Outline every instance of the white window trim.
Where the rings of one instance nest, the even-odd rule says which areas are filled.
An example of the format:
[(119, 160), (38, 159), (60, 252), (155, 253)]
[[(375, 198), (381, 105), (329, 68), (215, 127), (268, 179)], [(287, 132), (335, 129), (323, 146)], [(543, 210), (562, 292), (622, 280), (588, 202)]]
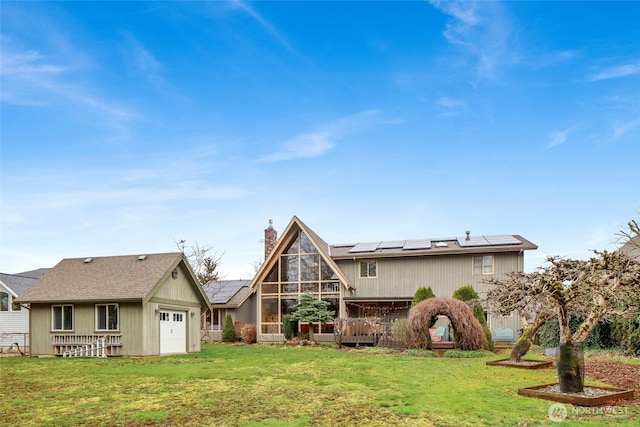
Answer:
[[(105, 303), (103, 304), (95, 304), (94, 310), (95, 316), (95, 331), (114, 332), (120, 330), (120, 309), (118, 303)], [(113, 305), (115, 305), (117, 309), (116, 329), (107, 329), (109, 328), (101, 329), (99, 328), (98, 309), (99, 306), (107, 307)], [(108, 317), (106, 320), (106, 325), (108, 325)], [(108, 308), (106, 312), (108, 316)]]
[[(377, 260), (373, 259), (371, 260), (360, 260), (357, 265), (358, 269), (358, 274), (359, 278), (364, 279), (374, 279), (378, 277), (378, 271)], [(369, 272), (369, 268), (368, 264), (372, 262), (376, 263), (375, 264), (375, 275), (373, 276), (369, 275), (365, 276), (362, 275), (361, 263), (367, 263), (367, 273)]]
[(0, 294), (4, 294), (7, 295), (7, 310), (5, 311), (0, 311), (1, 312), (9, 312), (13, 311), (12, 309), (12, 305), (13, 295), (10, 293), (3, 290), (1, 292), (0, 290)]
[[(472, 258), (472, 271), (473, 275), (490, 275), (494, 274), (495, 261), (495, 257), (492, 255), (473, 255)], [(489, 272), (485, 272), (484, 269), (484, 258), (487, 257), (491, 257), (491, 271)], [(476, 272), (475, 267), (475, 259), (479, 257), (479, 258), (482, 258), (481, 265), (481, 271), (480, 273)]]
[[(73, 332), (75, 329), (75, 309), (73, 304), (55, 304), (51, 306), (51, 330), (54, 331)], [(61, 318), (61, 323), (63, 328), (59, 329), (55, 329), (54, 308), (58, 307), (71, 307), (72, 316), (71, 323), (71, 329), (64, 329), (64, 317)], [(64, 316), (64, 311), (62, 308), (61, 312), (61, 316)]]

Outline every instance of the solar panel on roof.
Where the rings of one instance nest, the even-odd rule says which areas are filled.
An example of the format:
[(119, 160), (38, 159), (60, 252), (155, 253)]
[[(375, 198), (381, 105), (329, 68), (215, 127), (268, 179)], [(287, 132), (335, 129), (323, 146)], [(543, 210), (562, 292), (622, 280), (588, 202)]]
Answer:
[(384, 241), (379, 244), (378, 249), (390, 249), (401, 248), (405, 245), (405, 240), (399, 240), (395, 241)]
[(211, 282), (204, 287), (204, 289), (211, 303), (216, 304), (225, 304), (243, 287), (248, 286), (249, 281), (225, 281)]
[(377, 249), (380, 242), (371, 242), (369, 243), (359, 243), (351, 249), (348, 251), (351, 253), (369, 252), (373, 252)]
[(509, 245), (519, 244), (523, 243), (512, 235), (494, 235), (492, 236), (485, 236), (491, 245)]
[(430, 249), (431, 247), (431, 240), (427, 239), (418, 239), (416, 240), (406, 240), (403, 246), (403, 250), (409, 250)]
[(487, 246), (491, 246), (491, 243), (487, 240), (486, 240), (484, 236), (470, 236), (468, 241), (466, 237), (457, 237), (458, 244), (462, 247), (468, 247)]

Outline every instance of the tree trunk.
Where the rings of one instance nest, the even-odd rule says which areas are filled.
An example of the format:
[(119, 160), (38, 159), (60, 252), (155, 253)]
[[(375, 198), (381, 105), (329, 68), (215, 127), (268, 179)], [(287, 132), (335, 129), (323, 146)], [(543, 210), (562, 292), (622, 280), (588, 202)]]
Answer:
[(560, 354), (557, 366), (559, 384), (561, 392), (565, 392), (578, 393), (583, 391), (584, 387), (584, 365), (583, 342), (564, 342), (560, 344)]
[(314, 330), (313, 325), (310, 321), (308, 324), (309, 330), (309, 340), (313, 342), (315, 342), (314, 337)]
[(542, 327), (551, 316), (539, 314), (535, 322), (532, 326), (525, 328), (522, 335), (514, 346), (511, 352), (510, 356), (510, 360), (515, 360), (516, 362), (520, 362), (521, 358), (528, 352), (536, 334), (540, 327)]

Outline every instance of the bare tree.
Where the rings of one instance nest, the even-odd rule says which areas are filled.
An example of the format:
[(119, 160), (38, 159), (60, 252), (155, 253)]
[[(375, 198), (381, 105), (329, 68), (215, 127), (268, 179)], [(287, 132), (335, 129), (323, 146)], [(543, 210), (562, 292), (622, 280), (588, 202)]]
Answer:
[[(622, 252), (594, 251), (595, 256), (588, 260), (574, 260), (553, 256), (547, 258), (548, 265), (532, 273), (514, 273), (505, 280), (492, 280), (494, 287), (487, 295), (497, 306), (499, 312), (504, 314), (514, 311), (536, 310), (542, 321), (547, 317), (557, 316), (560, 327), (560, 359), (558, 363), (558, 375), (561, 391), (566, 392), (579, 392), (583, 390), (583, 364), (580, 357), (583, 343), (598, 322), (604, 319), (637, 316), (640, 311), (640, 264)], [(569, 328), (569, 320), (572, 315), (584, 320), (573, 334)]]
[(618, 242), (623, 245), (623, 249), (625, 249), (631, 252), (636, 252), (640, 258), (640, 219), (628, 221), (627, 227), (623, 228), (616, 234)]
[(178, 242), (175, 242), (178, 247), (186, 256), (201, 286), (213, 281), (219, 280), (219, 274), (217, 270), (220, 264), (223, 253), (219, 255), (213, 251), (212, 247), (208, 246), (201, 246), (197, 241), (193, 244), (185, 248), (185, 239)]

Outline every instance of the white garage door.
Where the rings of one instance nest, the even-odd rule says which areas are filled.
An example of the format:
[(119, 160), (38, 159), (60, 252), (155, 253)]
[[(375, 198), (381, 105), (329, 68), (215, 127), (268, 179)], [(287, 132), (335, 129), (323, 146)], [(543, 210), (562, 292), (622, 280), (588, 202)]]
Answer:
[(160, 313), (160, 354), (181, 353), (186, 353), (186, 320), (184, 312), (161, 310)]

